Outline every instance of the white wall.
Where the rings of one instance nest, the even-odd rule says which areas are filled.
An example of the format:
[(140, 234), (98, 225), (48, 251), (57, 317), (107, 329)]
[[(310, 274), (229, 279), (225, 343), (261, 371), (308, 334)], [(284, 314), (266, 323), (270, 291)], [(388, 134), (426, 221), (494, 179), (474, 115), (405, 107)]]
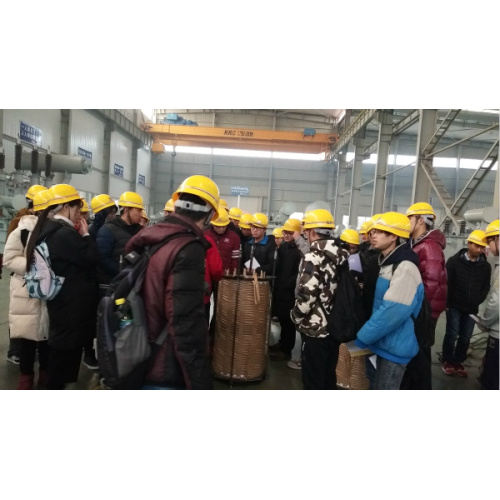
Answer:
[[(113, 131), (111, 134), (110, 155), (109, 174), (109, 192), (108, 194), (114, 198), (118, 198), (124, 191), (131, 191), (131, 182), (135, 183), (136, 179), (132, 179), (132, 169), (131, 165), (132, 159), (132, 141), (117, 131)], [(123, 167), (123, 178), (114, 174), (114, 165), (117, 164)]]
[[(149, 149), (141, 148), (137, 152), (137, 177), (135, 180), (136, 185), (135, 188), (136, 192), (142, 196), (144, 203), (147, 208), (148, 215), (152, 215), (153, 211), (150, 207), (151, 203), (152, 172), (151, 165), (151, 160), (152, 154)], [(139, 175), (145, 175), (145, 186), (143, 186), (138, 183)]]

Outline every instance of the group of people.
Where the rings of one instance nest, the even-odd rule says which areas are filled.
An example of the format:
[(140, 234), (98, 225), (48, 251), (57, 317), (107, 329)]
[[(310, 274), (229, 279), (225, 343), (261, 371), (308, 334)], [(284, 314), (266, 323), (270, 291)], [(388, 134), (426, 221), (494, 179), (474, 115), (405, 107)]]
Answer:
[[(485, 232), (475, 230), (468, 238), (468, 247), (444, 263), (445, 236), (433, 226), (436, 214), (428, 203), (416, 203), (404, 214), (393, 212), (375, 215), (358, 230), (347, 229), (337, 238), (332, 214), (323, 208), (306, 212), (301, 220), (291, 218), (271, 234), (267, 234), (269, 219), (264, 213), (247, 214), (221, 200), (218, 186), (206, 176), (194, 175), (185, 179), (164, 206), (164, 218), (150, 226), (140, 194), (125, 191), (116, 203), (108, 194), (96, 195), (88, 206), (73, 186), (61, 183), (50, 188), (32, 185), (26, 194), (27, 207), (19, 212), (9, 226), (3, 265), (11, 271), (9, 321), (11, 344), (7, 358), (20, 365), (19, 389), (35, 388), (35, 357), (38, 352), (38, 388), (60, 389), (77, 380), (81, 361), (90, 369), (99, 370), (94, 348), (97, 307), (111, 280), (119, 274), (125, 254), (134, 251), (140, 252), (172, 236), (149, 260), (142, 291), (148, 320), (149, 341), (156, 342), (166, 325), (168, 332), (155, 354), (145, 381), (146, 388), (169, 389), (211, 389), (210, 350), (215, 315), (211, 313), (211, 298), (217, 300), (217, 282), (226, 274), (261, 272), (274, 277), (272, 311), (282, 327), (279, 342), (268, 347), (271, 361), (286, 361), (291, 368), (301, 369), (304, 389), (335, 389), (339, 344), (328, 334), (327, 321), (338, 283), (338, 267), (347, 263), (360, 286), (368, 319), (357, 335), (356, 344), (376, 354), (376, 364), (367, 362), (366, 372), (373, 389), (431, 389), (431, 351), (437, 319), (446, 308), (447, 326), (443, 347), (443, 372), (466, 377), (465, 361), (473, 327), (469, 314), (477, 314), (479, 304), (488, 301), (481, 323), (490, 333), (481, 381), (484, 388), (498, 388), (498, 261), (491, 281), (491, 268), (483, 253), (487, 245), (498, 260), (498, 220), (490, 224)], [(44, 240), (47, 245), (55, 274), (64, 278), (60, 293), (49, 302), (29, 297), (23, 279), (32, 262), (35, 246)], [(433, 320), (426, 344), (417, 342), (413, 325), (425, 299), (429, 303)], [(301, 335), (301, 359), (291, 360), (297, 330)], [(94, 217), (89, 225), (89, 207)]]

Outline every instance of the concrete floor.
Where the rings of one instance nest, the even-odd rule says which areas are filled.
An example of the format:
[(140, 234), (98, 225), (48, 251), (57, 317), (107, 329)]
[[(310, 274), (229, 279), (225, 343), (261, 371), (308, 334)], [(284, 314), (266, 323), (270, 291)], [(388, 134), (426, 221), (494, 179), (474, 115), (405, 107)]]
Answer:
[[(485, 338), (484, 334), (478, 333), (473, 336), (468, 359), (464, 364), (468, 369), (469, 378), (460, 378), (456, 376), (448, 376), (443, 373), (438, 358), (441, 348), (445, 327), (445, 318), (443, 314), (438, 321), (436, 336), (436, 343), (433, 349), (433, 389), (440, 390), (471, 390), (480, 389), (480, 385), (477, 379), (482, 356), (484, 355)], [(222, 390), (230, 389), (235, 390), (302, 390), (301, 371), (288, 368), (285, 362), (279, 362), (269, 361), (267, 378), (259, 382), (245, 383), (233, 383), (232, 388), (227, 381), (213, 378), (215, 389)], [(3, 277), (0, 281), (0, 390), (9, 390), (16, 389), (19, 378), (19, 366), (6, 361), (6, 357), (9, 340), (8, 330), (9, 276), (7, 269), (3, 269)], [(94, 389), (99, 387), (97, 373), (88, 369), (82, 363), (78, 382), (68, 385), (68, 389), (79, 390)], [(271, 329), (271, 344), (277, 341), (279, 337), (279, 326), (273, 323)], [(298, 341), (294, 350), (294, 355), (298, 354), (300, 347)]]

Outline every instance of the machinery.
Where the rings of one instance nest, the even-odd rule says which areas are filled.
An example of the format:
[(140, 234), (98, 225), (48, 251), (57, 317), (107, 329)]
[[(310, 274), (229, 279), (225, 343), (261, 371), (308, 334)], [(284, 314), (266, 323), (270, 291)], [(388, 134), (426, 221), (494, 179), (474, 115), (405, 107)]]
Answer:
[(88, 159), (79, 156), (61, 155), (40, 152), (36, 149), (30, 152), (23, 152), (22, 144), (18, 143), (15, 148), (14, 168), (12, 172), (6, 172), (6, 159), (4, 150), (0, 147), (0, 253), (3, 252), (9, 222), (20, 209), (26, 206), (25, 194), (29, 186), (36, 184), (44, 185), (50, 188), (55, 171), (65, 173), (63, 183), (70, 183), (72, 174), (89, 174), (92, 169), (92, 164)]

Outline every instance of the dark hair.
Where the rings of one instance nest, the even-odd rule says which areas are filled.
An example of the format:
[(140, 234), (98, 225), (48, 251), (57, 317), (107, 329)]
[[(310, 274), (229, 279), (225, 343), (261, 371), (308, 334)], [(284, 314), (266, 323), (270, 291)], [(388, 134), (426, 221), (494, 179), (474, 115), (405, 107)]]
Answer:
[(34, 203), (34, 201), (32, 199), (26, 198), (27, 202), (27, 208), (29, 209), (33, 209)]
[[(47, 220), (49, 212), (54, 209), (55, 205), (51, 205), (43, 210), (38, 216), (38, 219), (29, 239), (28, 244), (26, 248), (26, 268), (27, 272), (29, 272), (34, 251), (34, 247), (35, 247), (40, 234)], [(63, 204), (63, 205), (68, 205), (71, 207), (76, 206), (83, 207), (83, 202), (79, 198)]]
[[(174, 207), (175, 213), (186, 216), (196, 222), (200, 221), (207, 217), (208, 213), (209, 212), (193, 211), (182, 208)], [(201, 198), (193, 194), (189, 193), (180, 193), (179, 199), (192, 202), (199, 205), (207, 206), (207, 203)]]
[(29, 272), (31, 264), (33, 258), (34, 248), (37, 242), (39, 236), (44, 225), (47, 220), (49, 212), (53, 209), (53, 206), (49, 206), (39, 213), (37, 222), (34, 229), (31, 233), (26, 249), (26, 271)]

